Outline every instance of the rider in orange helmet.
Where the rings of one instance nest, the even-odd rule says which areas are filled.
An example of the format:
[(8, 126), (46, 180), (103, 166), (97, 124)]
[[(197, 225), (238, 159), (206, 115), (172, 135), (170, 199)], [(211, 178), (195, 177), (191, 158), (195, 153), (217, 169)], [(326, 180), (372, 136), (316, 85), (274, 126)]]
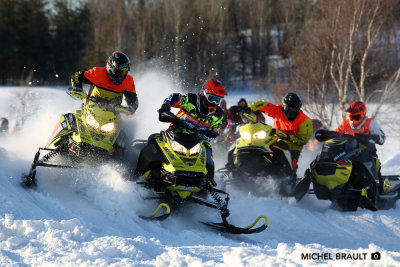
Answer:
[(386, 138), (384, 133), (381, 129), (378, 123), (375, 119), (369, 118), (366, 115), (367, 109), (365, 104), (361, 101), (357, 101), (349, 104), (348, 108), (346, 109), (346, 113), (348, 113), (348, 119), (343, 120), (342, 124), (338, 126), (338, 127), (334, 130), (340, 134), (349, 134), (353, 135), (356, 133), (370, 135), (375, 143), (381, 145), (384, 143)]
[[(227, 95), (227, 91), (219, 80), (215, 79), (209, 79), (204, 84), (199, 93), (185, 93), (187, 94), (174, 93), (165, 99), (161, 107), (158, 111), (160, 115), (159, 117), (160, 121), (165, 121), (163, 116), (164, 112), (170, 112), (171, 107), (180, 109), (179, 110), (176, 115), (187, 128), (201, 131), (206, 141), (205, 143), (207, 152), (206, 166), (208, 172), (207, 177), (213, 185), (216, 185), (214, 179), (214, 165), (212, 153), (212, 147), (210, 142), (219, 135), (219, 130), (222, 124), (223, 115), (223, 111), (219, 105), (223, 98)], [(154, 134), (149, 137), (149, 144), (155, 141), (156, 138), (159, 138), (160, 134)], [(173, 129), (175, 125), (171, 124), (169, 130)], [(146, 171), (144, 170), (139, 170), (139, 173)]]
[(382, 181), (380, 169), (381, 165), (376, 153), (376, 148), (375, 144), (383, 145), (385, 141), (386, 137), (383, 131), (376, 120), (371, 118), (368, 118), (366, 114), (367, 110), (366, 105), (362, 101), (351, 102), (345, 112), (348, 113), (348, 117), (334, 130), (340, 134), (351, 134), (349, 135), (360, 134), (365, 135), (365, 142), (362, 143), (366, 145), (367, 151), (376, 159), (376, 163), (378, 167), (379, 187), (380, 193), (390, 190), (390, 186), (388, 181)]

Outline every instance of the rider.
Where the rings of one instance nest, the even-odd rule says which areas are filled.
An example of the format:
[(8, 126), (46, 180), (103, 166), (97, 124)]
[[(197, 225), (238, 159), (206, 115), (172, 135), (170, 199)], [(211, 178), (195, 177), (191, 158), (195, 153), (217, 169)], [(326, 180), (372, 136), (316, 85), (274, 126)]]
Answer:
[[(160, 120), (162, 120), (162, 112), (170, 112), (171, 107), (178, 108), (180, 109), (176, 115), (179, 118), (184, 122), (187, 127), (193, 129), (202, 131), (205, 138), (205, 144), (207, 151), (207, 156), (206, 163), (208, 174), (208, 178), (215, 187), (216, 184), (214, 180), (214, 165), (212, 153), (212, 147), (209, 141), (211, 141), (217, 137), (222, 123), (223, 114), (223, 110), (218, 106), (223, 98), (227, 95), (227, 91), (219, 80), (215, 79), (209, 79), (204, 84), (201, 91), (197, 94), (193, 93), (188, 93), (183, 95), (179, 93), (174, 93), (165, 99), (159, 111), (160, 116)], [(169, 130), (173, 129), (175, 125), (171, 124)]]
[(367, 150), (373, 157), (377, 159), (378, 168), (378, 175), (380, 182), (380, 189), (385, 191), (390, 190), (386, 184), (382, 182), (380, 170), (380, 163), (376, 153), (376, 148), (375, 144), (383, 145), (385, 141), (386, 137), (384, 133), (375, 119), (368, 118), (366, 114), (367, 110), (366, 105), (360, 101), (351, 102), (345, 112), (348, 113), (348, 119), (343, 120), (343, 122), (334, 130), (340, 134), (351, 134), (349, 135), (359, 134), (366, 135), (366, 139), (363, 143), (367, 145)]
[(254, 102), (249, 106), (254, 112), (259, 110), (263, 112), (268, 116), (273, 117), (273, 128), (281, 132), (277, 132), (278, 136), (282, 131), (284, 135), (281, 134), (281, 138), (289, 147), (293, 162), (293, 170), (297, 169), (297, 162), (303, 147), (309, 140), (312, 134), (313, 130), (311, 119), (306, 115), (305, 115), (301, 109), (302, 103), (300, 97), (292, 92), (285, 95), (282, 99), (282, 104), (275, 105), (264, 100)]
[[(356, 133), (368, 135), (372, 135), (371, 136), (375, 144), (383, 145), (385, 141), (386, 137), (384, 133), (375, 119), (369, 118), (366, 115), (367, 109), (364, 103), (360, 101), (350, 103), (348, 107), (345, 112), (348, 113), (349, 117), (348, 119), (343, 120), (342, 124), (338, 126), (338, 127), (334, 130), (340, 134), (349, 134), (353, 135)], [(371, 151), (376, 153), (376, 148), (375, 151)]]
[(133, 78), (128, 73), (130, 70), (130, 61), (127, 55), (119, 51), (116, 51), (108, 58), (106, 67), (93, 67), (92, 69), (85, 71), (79, 71), (72, 75), (71, 80), (72, 87), (69, 92), (83, 92), (82, 86), (85, 84), (90, 84), (90, 88), (88, 94), (89, 97), (94, 97), (98, 101), (103, 101), (117, 105), (121, 105), (124, 95), (128, 107), (127, 109), (133, 114), (138, 107), (138, 101)]

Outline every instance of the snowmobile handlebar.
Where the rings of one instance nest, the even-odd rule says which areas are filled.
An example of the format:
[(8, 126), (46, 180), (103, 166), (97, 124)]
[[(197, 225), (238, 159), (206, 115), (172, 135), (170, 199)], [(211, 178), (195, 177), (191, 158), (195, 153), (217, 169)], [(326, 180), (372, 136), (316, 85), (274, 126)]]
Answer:
[(102, 108), (105, 108), (110, 111), (128, 115), (132, 115), (133, 114), (135, 110), (132, 107), (128, 106), (117, 105), (105, 100), (91, 96), (87, 96), (86, 98), (90, 101)]
[(379, 140), (379, 136), (375, 135), (356, 133), (354, 135), (348, 134), (339, 134), (339, 133), (335, 131), (331, 131), (323, 129), (318, 129), (315, 134), (315, 138), (320, 142), (324, 142), (324, 141), (338, 137), (349, 138), (355, 139), (360, 142), (363, 143), (369, 143), (374, 144), (378, 142)]
[(288, 139), (288, 135), (281, 131), (274, 128), (272, 128), (271, 133), (271, 135), (274, 135), (281, 139)]
[(195, 130), (195, 126), (191, 123), (185, 120), (182, 120), (179, 118), (163, 105), (158, 111), (159, 113), (159, 120), (162, 122), (166, 122), (171, 123), (175, 126), (178, 127), (182, 127), (187, 129), (196, 131), (200, 132), (204, 132), (202, 130), (196, 129)]

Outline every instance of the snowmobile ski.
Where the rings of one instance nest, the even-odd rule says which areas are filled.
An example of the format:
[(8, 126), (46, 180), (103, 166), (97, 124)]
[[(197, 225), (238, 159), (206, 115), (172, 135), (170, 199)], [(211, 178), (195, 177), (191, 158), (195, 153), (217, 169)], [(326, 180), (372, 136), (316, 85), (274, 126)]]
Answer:
[[(146, 220), (153, 220), (162, 221), (169, 217), (170, 213), (170, 206), (166, 203), (160, 203), (158, 207), (156, 209), (152, 214), (148, 216), (144, 216), (140, 215), (139, 217)], [(156, 216), (164, 206), (165, 210), (165, 213), (160, 215)]]
[[(219, 223), (206, 222), (202, 222), (203, 224), (221, 232), (225, 233), (236, 234), (249, 234), (258, 233), (264, 231), (268, 226), (268, 218), (265, 216), (260, 216), (256, 218), (256, 219), (252, 224), (244, 228), (235, 226), (231, 224), (229, 224), (225, 219), (223, 222)], [(253, 227), (257, 224), (260, 219), (264, 219), (265, 220), (264, 224), (258, 227), (254, 228)]]

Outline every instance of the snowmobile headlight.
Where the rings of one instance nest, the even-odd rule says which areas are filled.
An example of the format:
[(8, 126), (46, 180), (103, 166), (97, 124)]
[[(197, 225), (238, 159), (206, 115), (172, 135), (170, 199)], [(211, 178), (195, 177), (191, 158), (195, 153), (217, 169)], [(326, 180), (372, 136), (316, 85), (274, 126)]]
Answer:
[(91, 127), (97, 129), (99, 126), (99, 124), (91, 114), (87, 113), (86, 114), (86, 124)]
[(255, 133), (254, 132), (253, 137), (256, 139), (264, 139), (267, 135), (266, 131), (260, 131)]
[(246, 140), (250, 140), (251, 138), (251, 134), (248, 132), (241, 132), (241, 137)]
[(171, 144), (172, 149), (176, 152), (186, 154), (187, 152), (187, 151), (186, 147), (185, 147), (176, 141), (172, 141)]
[(192, 154), (196, 154), (200, 152), (200, 148), (201, 146), (199, 142), (198, 144), (191, 148), (190, 151), (191, 156)]
[(112, 122), (101, 126), (100, 129), (102, 132), (111, 133), (115, 130), (116, 126), (115, 128), (115, 124), (116, 123)]

